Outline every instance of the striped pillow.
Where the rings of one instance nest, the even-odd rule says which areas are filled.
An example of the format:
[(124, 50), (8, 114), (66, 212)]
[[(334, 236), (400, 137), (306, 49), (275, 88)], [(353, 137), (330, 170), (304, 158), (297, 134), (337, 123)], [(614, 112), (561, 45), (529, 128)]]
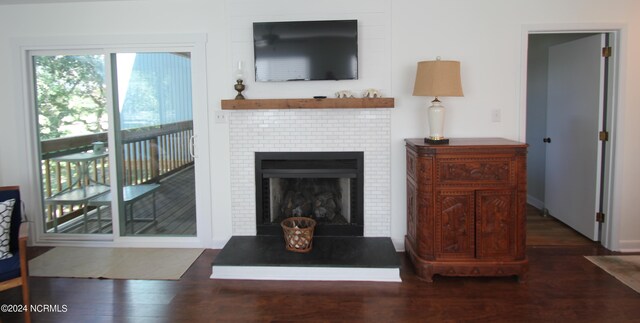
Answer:
[(0, 203), (0, 260), (10, 258), (13, 256), (10, 250), (10, 232), (12, 213), (15, 202), (15, 199), (11, 199)]

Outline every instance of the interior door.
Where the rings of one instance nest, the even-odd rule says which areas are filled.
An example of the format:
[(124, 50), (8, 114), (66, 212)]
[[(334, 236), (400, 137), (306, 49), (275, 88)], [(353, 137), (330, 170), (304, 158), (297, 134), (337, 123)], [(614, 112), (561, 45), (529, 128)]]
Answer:
[(550, 47), (549, 53), (547, 128), (545, 195), (545, 207), (551, 215), (560, 220), (594, 241), (598, 239), (598, 227), (595, 216), (598, 205), (598, 194), (599, 167), (602, 163), (598, 138), (602, 97), (602, 69), (603, 60), (601, 54), (604, 35), (599, 34)]

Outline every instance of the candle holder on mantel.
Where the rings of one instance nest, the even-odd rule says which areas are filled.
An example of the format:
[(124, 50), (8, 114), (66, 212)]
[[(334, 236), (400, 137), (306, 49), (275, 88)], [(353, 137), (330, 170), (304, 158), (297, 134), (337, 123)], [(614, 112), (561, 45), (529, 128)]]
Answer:
[(245, 89), (245, 86), (242, 79), (238, 79), (236, 85), (235, 83), (234, 88), (238, 93), (235, 98), (237, 100), (243, 100), (246, 98), (242, 95), (242, 91), (246, 90)]
[(243, 84), (244, 74), (245, 76), (244, 69), (244, 64), (242, 60), (238, 60), (235, 66), (234, 73), (234, 77), (236, 80), (236, 84), (234, 85), (234, 89), (238, 92), (237, 97), (236, 95), (235, 100), (243, 100), (246, 98), (242, 95), (242, 91), (246, 90), (245, 89), (245, 85)]

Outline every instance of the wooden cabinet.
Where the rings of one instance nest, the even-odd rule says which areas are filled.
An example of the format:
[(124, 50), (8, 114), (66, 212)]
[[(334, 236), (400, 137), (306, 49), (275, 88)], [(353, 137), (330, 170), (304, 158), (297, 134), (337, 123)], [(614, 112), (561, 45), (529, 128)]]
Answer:
[(478, 138), (474, 139), (450, 139), (450, 143), (445, 145), (433, 145), (425, 143), (423, 139), (406, 139), (407, 231), (405, 247), (419, 277), (431, 282), (433, 275), (468, 276), (517, 276), (523, 281), (528, 270), (528, 263), (525, 252), (526, 162), (526, 144), (499, 138)]

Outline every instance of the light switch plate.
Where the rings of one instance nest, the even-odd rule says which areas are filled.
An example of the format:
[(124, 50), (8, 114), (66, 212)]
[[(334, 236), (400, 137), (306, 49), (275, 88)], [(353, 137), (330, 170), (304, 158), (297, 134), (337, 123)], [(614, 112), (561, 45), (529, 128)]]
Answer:
[(494, 124), (495, 123), (501, 122), (501, 110), (497, 109), (493, 109), (491, 112), (491, 120)]

